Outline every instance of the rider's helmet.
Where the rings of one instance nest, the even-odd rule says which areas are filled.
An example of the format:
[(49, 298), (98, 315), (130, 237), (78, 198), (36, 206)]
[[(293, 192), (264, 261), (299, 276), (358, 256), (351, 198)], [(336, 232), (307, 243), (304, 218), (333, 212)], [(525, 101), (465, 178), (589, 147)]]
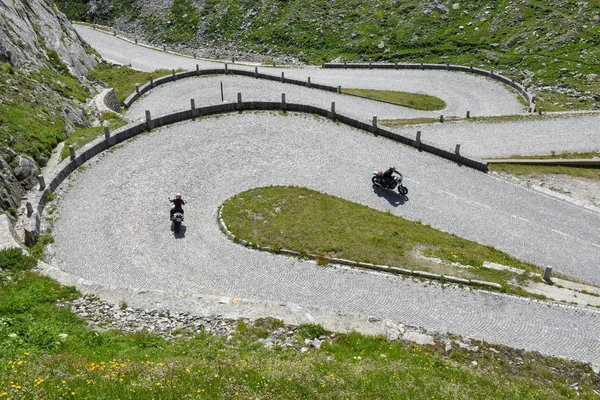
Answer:
[(394, 166), (390, 166), (390, 168), (389, 169), (393, 171), (397, 171), (396, 170)]
[(181, 198), (181, 194), (180, 193), (176, 193), (175, 197), (176, 199), (180, 199)]

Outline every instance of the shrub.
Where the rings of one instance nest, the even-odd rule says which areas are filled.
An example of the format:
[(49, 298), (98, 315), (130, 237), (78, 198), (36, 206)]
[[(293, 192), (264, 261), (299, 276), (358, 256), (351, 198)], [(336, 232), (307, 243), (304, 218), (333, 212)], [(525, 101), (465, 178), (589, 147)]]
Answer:
[(314, 324), (301, 324), (298, 328), (296, 336), (301, 339), (314, 339), (326, 334), (326, 330), (320, 325)]
[(0, 250), (0, 268), (6, 270), (13, 271), (24, 270), (28, 270), (36, 266), (37, 260), (34, 258), (25, 254), (20, 248), (9, 248), (11, 249)]

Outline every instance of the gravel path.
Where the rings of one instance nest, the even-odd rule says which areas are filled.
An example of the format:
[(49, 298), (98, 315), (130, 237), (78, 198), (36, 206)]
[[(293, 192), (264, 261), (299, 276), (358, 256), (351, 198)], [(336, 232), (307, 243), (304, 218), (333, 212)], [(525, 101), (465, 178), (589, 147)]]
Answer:
[[(427, 285), (398, 277), (339, 268), (328, 268), (290, 258), (246, 249), (227, 240), (219, 231), (216, 221), (217, 207), (230, 196), (252, 187), (274, 184), (290, 184), (309, 187), (412, 219), (485, 243), (541, 265), (551, 263), (557, 270), (598, 284), (597, 261), (600, 257), (600, 215), (415, 150), (312, 116), (279, 116), (263, 113), (251, 115), (235, 114), (176, 125), (143, 136), (101, 158), (81, 173), (61, 201), (61, 213), (54, 230), (56, 254), (53, 265), (82, 278), (122, 287), (133, 286), (151, 290), (184, 291), (299, 304), (391, 319), (437, 331), (454, 333), (545, 353), (596, 362), (600, 361), (600, 311), (540, 302), (491, 293)], [(411, 193), (408, 202), (394, 196), (378, 196), (369, 183), (371, 168), (388, 164), (390, 160), (398, 160)], [(176, 238), (169, 229), (167, 196), (180, 190), (188, 202), (184, 235)]]

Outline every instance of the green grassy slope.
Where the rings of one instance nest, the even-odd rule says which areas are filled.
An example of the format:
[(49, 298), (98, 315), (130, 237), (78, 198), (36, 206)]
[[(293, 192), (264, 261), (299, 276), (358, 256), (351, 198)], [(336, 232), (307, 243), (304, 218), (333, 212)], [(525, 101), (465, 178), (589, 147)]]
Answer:
[[(436, 344), (423, 346), (403, 341), (388, 341), (383, 337), (366, 337), (355, 333), (330, 335), (321, 326), (309, 324), (299, 326), (289, 340), (297, 347), (305, 346), (305, 340), (328, 335), (319, 349), (311, 348), (305, 353), (286, 346), (265, 347), (263, 340), (278, 328), (292, 329), (274, 318), (260, 319), (251, 324), (241, 320), (230, 324), (231, 330), (228, 337), (208, 334), (202, 329), (174, 329), (172, 341), (146, 332), (124, 333), (117, 330), (91, 329), (64, 305), (81, 295), (72, 287), (59, 286), (55, 281), (31, 271), (36, 260), (23, 256), (19, 249), (0, 251), (0, 389), (0, 399), (341, 399), (374, 398), (415, 399), (594, 399), (600, 388), (600, 378), (594, 375), (589, 365), (540, 355), (473, 340), (469, 342), (477, 351), (470, 351), (454, 342), (449, 349), (442, 340), (436, 338)], [(98, 325), (110, 328), (110, 321), (102, 320)]]
[[(195, 8), (190, 0), (176, 0), (168, 11), (143, 16), (142, 0), (127, 0), (134, 5), (118, 16), (139, 19), (149, 39), (156, 41), (192, 45), (203, 43), (224, 47), (234, 45), (261, 53), (296, 55), (305, 61), (318, 63), (339, 58), (350, 60), (360, 59), (441, 62), (468, 64), (499, 70), (516, 79), (540, 86), (564, 86), (579, 92), (569, 92), (577, 97), (583, 94), (600, 100), (600, 78), (594, 79), (588, 75), (598, 73), (600, 60), (600, 1), (553, 0), (539, 1), (478, 0), (461, 3), (455, 10), (451, 1), (439, 7), (417, 0), (398, 1), (394, 0), (315, 0), (308, 2), (297, 0), (266, 0), (259, 2), (244, 0), (207, 0), (201, 9)], [(107, 23), (114, 22), (115, 13), (111, 12), (105, 18)], [(116, 0), (115, 7), (120, 6), (126, 0)], [(83, 0), (69, 0), (75, 4)]]

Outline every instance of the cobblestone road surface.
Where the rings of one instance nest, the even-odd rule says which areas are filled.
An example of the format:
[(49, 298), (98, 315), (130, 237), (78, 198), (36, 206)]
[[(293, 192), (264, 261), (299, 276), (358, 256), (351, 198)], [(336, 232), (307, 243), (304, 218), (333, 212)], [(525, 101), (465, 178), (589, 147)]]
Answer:
[[(52, 264), (82, 278), (122, 287), (131, 286), (172, 291), (186, 291), (301, 304), (390, 319), (435, 331), (450, 332), (540, 352), (596, 362), (600, 361), (600, 311), (540, 302), (492, 293), (424, 284), (382, 274), (319, 266), (313, 263), (246, 249), (227, 240), (216, 224), (217, 207), (229, 197), (251, 187), (275, 184), (306, 186), (412, 219), (485, 243), (541, 265), (550, 263), (559, 271), (598, 284), (598, 261), (600, 257), (600, 215), (418, 151), (312, 116), (280, 116), (261, 112), (255, 115), (235, 114), (175, 125), (143, 136), (100, 158), (75, 178), (75, 182), (61, 200), (60, 217), (54, 228), (56, 254)], [(396, 159), (410, 190), (409, 200), (376, 194), (369, 183), (372, 168), (386, 165)], [(169, 229), (167, 197), (180, 190), (187, 201), (184, 235), (176, 238)]]
[[(522, 113), (526, 109), (519, 102), (515, 92), (493, 80), (465, 73), (442, 71), (398, 70), (343, 70), (308, 68), (302, 69), (263, 68), (259, 71), (279, 76), (283, 70), (287, 78), (306, 80), (311, 76), (311, 82), (350, 88), (366, 88), (386, 90), (398, 90), (432, 95), (440, 98), (446, 102), (447, 108), (437, 114), (465, 116), (467, 109), (474, 115), (501, 115)], [(134, 68), (151, 71), (162, 68), (169, 69), (181, 68), (188, 70), (196, 69), (196, 63), (202, 68), (223, 68), (223, 64), (201, 61), (144, 48), (111, 36), (105, 33), (77, 26), (76, 31), (106, 59), (123, 64), (131, 64)], [(248, 69), (254, 71), (254, 67), (230, 64), (231, 68)]]
[(482, 158), (499, 158), (514, 155), (547, 155), (552, 153), (600, 151), (600, 112), (581, 115), (554, 115), (550, 118), (538, 119), (534, 116), (531, 120), (496, 123), (474, 122), (440, 123), (391, 129), (393, 131), (412, 138), (418, 129), (422, 131), (422, 140), (428, 143), (434, 143), (442, 148), (453, 149), (456, 143), (461, 143), (461, 152), (466, 155)]
[[(282, 92), (286, 93), (286, 101), (315, 105), (329, 109), (332, 101), (336, 101), (336, 111), (363, 120), (370, 120), (374, 114), (380, 119), (395, 118), (437, 117), (441, 114), (463, 117), (468, 109), (475, 116), (523, 113), (523, 106), (518, 103), (515, 93), (498, 83), (485, 78), (461, 73), (440, 71), (409, 71), (286, 69), (261, 68), (262, 72), (280, 75), (283, 70), (287, 77), (301, 79), (311, 76), (312, 81), (345, 87), (368, 88), (426, 93), (446, 100), (447, 106), (443, 111), (427, 112), (286, 84), (243, 77), (227, 76), (188, 79), (159, 87), (133, 105), (127, 115), (134, 119), (142, 118), (146, 109), (157, 115), (188, 108), (193, 97), (197, 106), (217, 104), (221, 101), (220, 82), (224, 84), (225, 102), (237, 101), (237, 93), (241, 92), (244, 100), (269, 101), (280, 101)], [(600, 151), (599, 113), (585, 116), (538, 121), (495, 123), (446, 123), (396, 129), (401, 134), (411, 137), (420, 129), (424, 141), (449, 149), (460, 143), (463, 154), (474, 157), (503, 157), (515, 154), (528, 155), (548, 154), (552, 152), (571, 152)], [(202, 68), (220, 67), (224, 64), (196, 60), (147, 49), (124, 41), (101, 32), (77, 26), (77, 31), (107, 59), (149, 71), (161, 68), (173, 68), (194, 69), (197, 63)], [(230, 65), (235, 68), (248, 69), (240, 65)]]
[[(75, 184), (66, 190), (61, 201), (60, 219), (55, 224), (54, 266), (77, 276), (117, 287), (132, 287), (293, 303), (391, 319), (431, 330), (458, 334), (550, 354), (600, 363), (600, 314), (599, 310), (530, 300), (493, 293), (426, 284), (383, 274), (320, 266), (310, 262), (250, 250), (228, 241), (216, 224), (217, 207), (228, 198), (248, 188), (274, 184), (306, 186), (431, 225), (438, 228), (492, 246), (539, 265), (551, 264), (556, 271), (599, 285), (600, 214), (438, 158), (313, 116), (278, 116), (271, 113), (229, 115), (180, 124), (144, 135), (116, 150), (103, 155), (75, 177)], [(424, 92), (440, 97), (449, 105), (442, 113), (461, 115), (468, 109), (475, 115), (515, 114), (523, 111), (513, 92), (495, 82), (468, 74), (424, 71), (348, 71), (307, 69), (285, 71), (288, 77), (335, 85)], [(235, 77), (189, 79), (160, 88), (134, 106), (128, 115), (137, 119), (145, 108), (159, 114), (189, 106), (189, 98), (195, 98), (198, 105), (219, 103), (218, 81), (224, 81), (228, 101), (240, 90), (246, 99), (278, 100), (285, 91), (289, 100), (328, 107), (334, 100), (339, 111), (362, 119), (427, 115), (393, 106), (271, 82)], [(516, 147), (532, 152), (557, 136), (554, 123), (536, 122), (531, 125), (452, 124), (424, 128), (424, 139), (453, 146), (459, 139), (478, 156), (505, 151), (515, 145), (502, 146), (503, 139), (511, 142), (525, 128), (536, 140), (522, 140)], [(101, 33), (78, 27), (78, 32), (106, 58), (141, 69), (210, 67), (216, 65), (145, 49)], [(401, 168), (411, 193), (408, 201), (373, 191), (369, 182), (372, 168), (386, 166), (392, 162)], [(175, 237), (169, 229), (167, 197), (179, 190), (188, 202), (184, 234)], [(562, 135), (556, 143), (568, 144), (580, 139), (595, 147), (588, 127), (571, 129), (569, 141)], [(595, 116), (577, 119), (579, 126), (598, 124)], [(467, 126), (482, 126), (476, 133)]]

